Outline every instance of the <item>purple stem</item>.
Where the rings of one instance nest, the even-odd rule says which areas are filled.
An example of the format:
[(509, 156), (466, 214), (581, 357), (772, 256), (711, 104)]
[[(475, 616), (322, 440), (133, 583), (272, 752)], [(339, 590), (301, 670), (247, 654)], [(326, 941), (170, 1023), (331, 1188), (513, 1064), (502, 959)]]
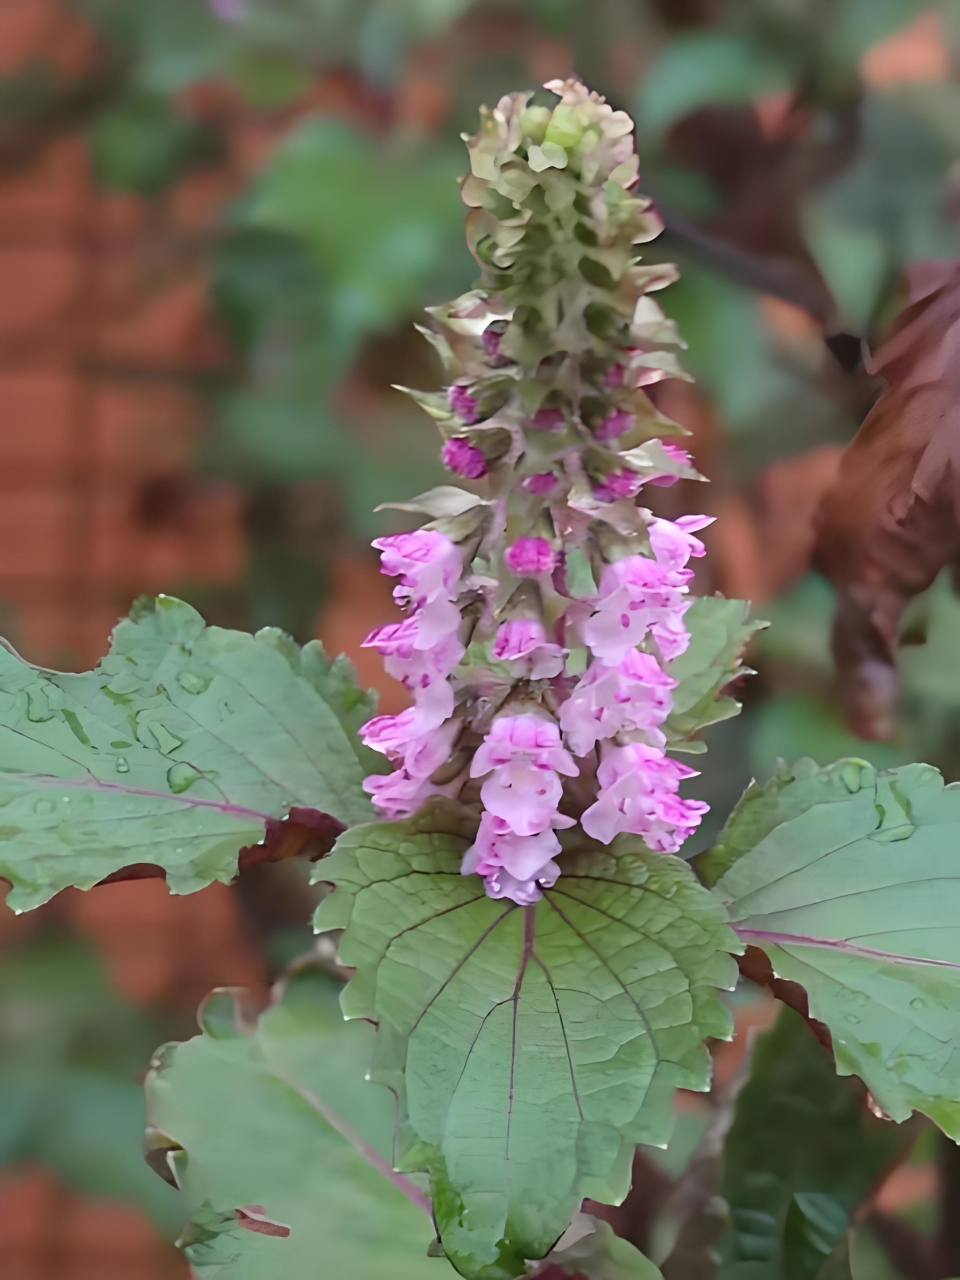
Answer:
[(832, 939), (806, 935), (799, 935), (748, 928), (734, 924), (733, 928), (741, 938), (762, 940), (777, 945), (802, 945), (831, 949), (847, 954), (870, 958), (892, 961), (960, 969), (960, 963), (952, 961), (900, 954), (862, 945), (843, 939)]
[(232, 816), (247, 818), (259, 824), (265, 824), (272, 820), (272, 815), (231, 803), (180, 795), (170, 792), (164, 792), (96, 779), (60, 779), (44, 775), (18, 773), (9, 775), (21, 779), (39, 788), (58, 789), (74, 789), (95, 792), (112, 791), (170, 801), (190, 806), (211, 808)]

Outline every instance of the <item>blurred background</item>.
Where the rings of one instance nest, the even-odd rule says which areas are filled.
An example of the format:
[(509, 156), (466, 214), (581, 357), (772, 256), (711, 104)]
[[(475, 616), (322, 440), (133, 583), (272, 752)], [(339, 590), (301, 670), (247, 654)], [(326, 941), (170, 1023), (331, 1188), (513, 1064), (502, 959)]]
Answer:
[[(955, 658), (960, 609), (947, 582), (934, 584), (910, 625), (926, 643), (902, 652), (903, 713), (892, 741), (863, 744), (842, 724), (829, 646), (832, 588), (811, 570), (813, 513), (878, 388), (860, 358), (896, 311), (904, 265), (957, 254), (960, 225), (960, 0), (180, 0), (0, 0), (0, 630), (31, 662), (79, 670), (98, 660), (114, 623), (140, 591), (178, 593), (218, 624), (251, 629), (270, 622), (352, 656), (388, 711), (402, 704), (358, 641), (390, 612), (389, 589), (366, 542), (389, 527), (374, 505), (425, 489), (441, 475), (433, 425), (391, 385), (437, 386), (439, 371), (411, 322), (473, 283), (456, 181), (480, 103), (573, 71), (637, 119), (644, 189), (657, 199), (668, 229), (648, 256), (679, 262), (684, 278), (661, 297), (687, 339), (696, 386), (665, 384), (662, 405), (690, 429), (696, 463), (714, 482), (659, 491), (661, 514), (701, 508), (717, 516), (703, 588), (745, 598), (774, 625), (755, 642), (743, 717), (713, 730), (700, 791), (723, 819), (751, 775), (767, 776), (778, 757), (859, 755), (883, 765), (921, 758), (960, 778), (960, 667)], [(265, 988), (285, 962), (309, 946), (309, 893), (296, 869), (284, 864), (251, 871), (240, 885), (171, 900), (157, 881), (110, 885), (17, 919), (0, 906), (0, 1252), (3, 1280), (184, 1280), (187, 1268), (170, 1244), (178, 1225), (177, 1195), (141, 1163), (141, 1079), (156, 1044), (193, 1033), (195, 1004), (215, 984)], [(884, 1193), (892, 1209), (923, 1223), (935, 1193), (924, 1147)], [(745, 1002), (741, 1021), (764, 1021), (766, 1006)], [(864, 1275), (897, 1278), (877, 1256)]]

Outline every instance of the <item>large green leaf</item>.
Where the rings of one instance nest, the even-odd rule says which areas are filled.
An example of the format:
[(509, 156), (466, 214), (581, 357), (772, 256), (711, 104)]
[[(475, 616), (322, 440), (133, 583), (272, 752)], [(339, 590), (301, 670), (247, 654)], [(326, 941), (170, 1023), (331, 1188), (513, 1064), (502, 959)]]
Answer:
[[(426, 1259), (433, 1233), (422, 1194), (410, 1186), (416, 1205), (405, 1195), (387, 1160), (395, 1106), (387, 1093), (364, 1083), (373, 1033), (368, 1026), (344, 1023), (337, 1004), (338, 985), (318, 970), (309, 967), (291, 976), (280, 999), (253, 1023), (247, 1022), (234, 992), (215, 992), (201, 1011), (203, 1034), (184, 1044), (166, 1046), (156, 1056), (147, 1084), (150, 1161), (176, 1179), (191, 1218), (181, 1243), (197, 1275), (234, 1280), (381, 1280), (441, 1280), (454, 1274), (444, 1262)], [(268, 1233), (243, 1228), (236, 1213), (245, 1207), (267, 1220)], [(396, 1185), (359, 1152), (364, 1143)]]
[(348, 831), (314, 874), (337, 885), (318, 911), (317, 929), (343, 928), (341, 959), (358, 970), (343, 994), (344, 1013), (379, 1023), (372, 1076), (395, 1091), (400, 1103), (397, 1154), (402, 1168), (430, 1170), (437, 1224), (447, 1253), (464, 1275), (492, 1280), (522, 1273), (524, 1260), (543, 1257), (567, 1226), (583, 1197), (616, 1202), (626, 1193), (635, 1143), (663, 1144), (669, 1137), (673, 1088), (704, 1089), (710, 1076), (705, 1036), (730, 1036), (729, 1013), (710, 988), (734, 984), (733, 938), (716, 903), (680, 859), (651, 854), (626, 836), (609, 849), (564, 855), (561, 880), (534, 908), (488, 899), (478, 878), (459, 875), (466, 840), (401, 824), (382, 824)]
[(815, 1280), (850, 1226), (854, 1211), (903, 1148), (903, 1134), (869, 1114), (862, 1087), (853, 1081), (837, 1077), (830, 1057), (798, 1014), (784, 1007), (774, 1028), (758, 1039), (753, 1055), (750, 1077), (738, 1095), (734, 1119), (725, 1141), (723, 1192), (730, 1211), (730, 1228), (721, 1245), (720, 1280)]
[(960, 928), (960, 787), (945, 787), (938, 772), (927, 765), (911, 765), (880, 774), (861, 761), (849, 760), (822, 771), (807, 760), (763, 787), (752, 785), (729, 821), (716, 848), (701, 859), (701, 870), (728, 911), (741, 940), (764, 950), (777, 976), (800, 984), (807, 992), (811, 1015), (829, 1027), (839, 1072), (860, 1074), (885, 1112), (898, 1121), (918, 1109), (960, 1141)]
[(115, 631), (110, 652), (91, 673), (63, 674), (34, 667), (0, 647), (0, 874), (11, 882), (10, 904), (19, 910), (36, 906), (67, 885), (88, 888), (120, 868), (143, 862), (163, 867), (172, 892), (183, 893), (235, 876), (239, 850), (281, 830), (276, 824), (291, 814), (308, 825), (333, 826), (367, 820), (371, 811), (359, 784), (370, 766), (358, 756), (353, 726), (368, 710), (341, 664), (331, 664), (317, 642), (301, 649), (280, 632), (268, 629), (254, 636), (205, 625), (195, 609), (170, 597), (142, 598)]
[(697, 598), (684, 618), (691, 636), (689, 648), (669, 665), (669, 672), (679, 683), (673, 694), (673, 708), (664, 726), (669, 742), (678, 748), (706, 726), (738, 714), (741, 705), (733, 698), (720, 696), (723, 689), (739, 676), (751, 673), (742, 664), (743, 653), (752, 636), (765, 624), (749, 620), (749, 606), (747, 602), (715, 596)]

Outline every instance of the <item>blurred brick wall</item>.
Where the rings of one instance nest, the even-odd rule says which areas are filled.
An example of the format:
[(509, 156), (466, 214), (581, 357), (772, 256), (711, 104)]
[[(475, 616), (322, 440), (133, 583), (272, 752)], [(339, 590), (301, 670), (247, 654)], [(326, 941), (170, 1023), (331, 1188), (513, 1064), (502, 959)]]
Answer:
[[(89, 666), (104, 650), (109, 632), (136, 594), (190, 583), (227, 583), (242, 573), (244, 548), (239, 491), (195, 479), (191, 468), (204, 423), (204, 404), (194, 386), (195, 374), (215, 367), (224, 354), (205, 314), (205, 288), (194, 245), (238, 180), (235, 173), (208, 171), (158, 204), (95, 192), (83, 139), (66, 131), (29, 139), (0, 135), (0, 630), (32, 661), (76, 669)], [(130, 999), (192, 1007), (214, 984), (263, 984), (262, 965), (241, 927), (234, 895), (221, 885), (189, 899), (170, 899), (160, 884), (133, 883), (64, 897), (60, 911), (98, 947), (118, 988)], [(29, 1168), (0, 1177), (0, 1272), (6, 1280), (172, 1280), (186, 1276), (186, 1264), (135, 1210), (73, 1195), (42, 1169)], [(39, 57), (71, 77), (84, 73), (95, 47), (89, 31), (49, 0), (4, 0), (0, 7), (0, 77)], [(0, 905), (0, 947), (16, 945), (36, 926), (36, 916), (16, 920)]]

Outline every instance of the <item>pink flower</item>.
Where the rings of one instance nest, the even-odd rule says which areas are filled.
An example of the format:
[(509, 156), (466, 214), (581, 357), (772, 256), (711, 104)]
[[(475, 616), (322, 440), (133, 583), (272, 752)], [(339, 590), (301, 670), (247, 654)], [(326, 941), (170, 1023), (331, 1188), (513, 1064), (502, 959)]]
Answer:
[(384, 818), (391, 820), (412, 816), (433, 792), (428, 781), (414, 777), (402, 767), (387, 775), (371, 775), (363, 780), (363, 788), (371, 797), (373, 805)]
[(675, 852), (697, 827), (708, 806), (702, 802), (683, 799), (677, 794), (680, 781), (697, 773), (655, 748), (639, 743), (632, 743), (610, 751), (598, 767), (597, 778), (601, 788), (597, 801), (584, 812), (581, 821), (585, 833), (607, 845), (620, 833), (629, 832), (640, 836), (650, 849), (661, 852)]
[(554, 488), (557, 479), (553, 471), (543, 473), (535, 473), (525, 478), (522, 482), (522, 487), (530, 493), (540, 496), (547, 494)]
[(486, 327), (481, 335), (481, 341), (485, 354), (492, 360), (498, 357), (501, 342), (507, 323), (503, 321), (495, 321)]
[(365, 745), (393, 760), (401, 759), (412, 742), (440, 726), (452, 713), (454, 700), (453, 687), (445, 680), (435, 686), (435, 699), (419, 702), (396, 715), (383, 715), (372, 718), (361, 727), (360, 736)]
[(612, 502), (625, 497), (635, 497), (643, 483), (642, 477), (637, 473), (626, 468), (609, 473), (593, 486), (593, 494), (599, 501)]
[(560, 674), (564, 668), (565, 650), (559, 645), (547, 642), (543, 624), (537, 620), (518, 618), (503, 623), (499, 628), (492, 649), (492, 656), (499, 661), (513, 662), (513, 674), (519, 678), (535, 679), (550, 678)]
[(401, 578), (401, 586), (407, 589), (414, 603), (423, 603), (451, 593), (457, 585), (462, 571), (462, 555), (454, 543), (443, 534), (435, 530), (420, 529), (410, 532), (386, 536), (374, 540), (372, 546), (381, 551), (382, 573)]
[[(421, 736), (399, 738), (394, 733), (391, 748), (386, 754), (400, 762), (394, 772), (388, 775), (371, 775), (364, 780), (363, 785), (379, 812), (389, 818), (404, 817), (416, 812), (431, 795), (451, 793), (460, 786), (460, 778), (442, 786), (431, 785), (429, 778), (449, 759), (452, 748), (462, 728), (459, 720), (451, 719), (438, 728), (433, 728)], [(383, 721), (402, 722), (405, 712), (399, 717), (379, 717)], [(368, 744), (378, 750), (382, 749), (372, 737)], [(385, 731), (380, 742), (386, 742), (387, 736)], [(369, 730), (372, 720), (363, 729)]]
[(619, 363), (615, 363), (608, 368), (603, 377), (600, 384), (606, 389), (615, 389), (623, 386), (625, 369), (623, 365)]
[(614, 409), (594, 429), (594, 435), (598, 440), (606, 441), (620, 437), (634, 427), (636, 421), (635, 416), (622, 409)]
[(458, 592), (462, 565), (462, 553), (446, 536), (434, 530), (421, 529), (411, 532), (374, 539), (373, 546), (381, 551), (382, 573), (402, 579), (392, 594), (399, 605), (412, 605), (418, 612), (418, 630), (415, 645), (419, 648), (429, 648), (457, 630), (461, 616), (452, 601)]
[(537, 410), (533, 415), (529, 423), (530, 428), (541, 430), (555, 430), (562, 429), (566, 423), (566, 416), (561, 409), (554, 407), (548, 407)]
[(716, 518), (702, 515), (681, 516), (675, 523), (661, 518), (653, 520), (649, 528), (649, 535), (651, 548), (658, 562), (673, 570), (679, 570), (685, 567), (690, 557), (702, 557), (705, 553), (705, 547), (702, 541), (692, 536), (692, 533), (711, 524)]
[(484, 455), (480, 449), (464, 439), (455, 437), (445, 441), (441, 453), (442, 460), (445, 466), (466, 478), (478, 479), (487, 475), (489, 469)]
[(685, 650), (689, 642), (689, 636), (681, 620), (691, 602), (684, 598), (691, 571), (684, 569), (672, 570), (658, 561), (642, 555), (632, 555), (608, 565), (603, 573), (596, 610), (583, 626), (584, 640), (595, 656), (608, 665), (615, 666), (652, 631), (665, 658), (668, 662)]
[(439, 672), (446, 678), (464, 655), (464, 647), (455, 634), (446, 635), (427, 648), (422, 642), (421, 616), (415, 613), (399, 622), (382, 625), (370, 633), (362, 643), (362, 647), (375, 647), (382, 656), (387, 673), (400, 681), (414, 694), (418, 688), (425, 688), (429, 682), (422, 678)]
[(571, 756), (562, 746), (558, 727), (554, 721), (528, 713), (514, 716), (501, 716), (495, 721), (472, 761), (470, 771), (472, 778), (489, 774), (481, 789), (481, 798), (486, 809), (496, 817), (501, 818), (517, 835), (534, 835), (553, 825), (566, 822), (557, 812), (563, 789), (557, 773), (575, 777), (579, 771)]
[(478, 404), (476, 399), (463, 384), (454, 383), (447, 388), (447, 397), (450, 408), (466, 425), (471, 425), (477, 421), (478, 413)]
[(556, 553), (545, 538), (525, 536), (519, 538), (506, 549), (505, 556), (506, 564), (511, 571), (519, 576), (533, 576), (552, 573), (557, 563)]
[[(662, 448), (669, 458), (680, 465), (687, 466), (692, 466), (692, 457), (688, 451), (668, 442), (663, 442)], [(678, 476), (668, 473), (655, 473), (646, 476), (644, 482), (659, 487), (669, 487), (677, 482)]]
[(499, 868), (485, 878), (485, 889), (487, 896), (493, 899), (509, 898), (520, 906), (532, 905), (542, 897), (540, 885), (551, 887), (559, 874), (559, 868), (556, 863), (552, 862), (546, 865), (556, 870), (544, 871), (538, 879), (523, 881), (517, 879), (504, 869)]
[(475, 843), (464, 854), (461, 873), (488, 876), (501, 866), (519, 881), (535, 880), (552, 873), (554, 880), (559, 871), (552, 859), (560, 850), (560, 845), (552, 827), (530, 836), (516, 835), (502, 819), (484, 811)]
[(230, 23), (240, 23), (247, 15), (246, 0), (209, 0), (209, 6), (215, 17), (222, 21)]
[(593, 662), (568, 699), (560, 708), (559, 719), (567, 743), (575, 756), (582, 757), (600, 740), (610, 738), (621, 732), (643, 732), (654, 745), (661, 747), (665, 740), (658, 726), (666, 719), (672, 707), (671, 691), (678, 683), (663, 670), (653, 656), (631, 648), (617, 666), (609, 667), (599, 662)]

